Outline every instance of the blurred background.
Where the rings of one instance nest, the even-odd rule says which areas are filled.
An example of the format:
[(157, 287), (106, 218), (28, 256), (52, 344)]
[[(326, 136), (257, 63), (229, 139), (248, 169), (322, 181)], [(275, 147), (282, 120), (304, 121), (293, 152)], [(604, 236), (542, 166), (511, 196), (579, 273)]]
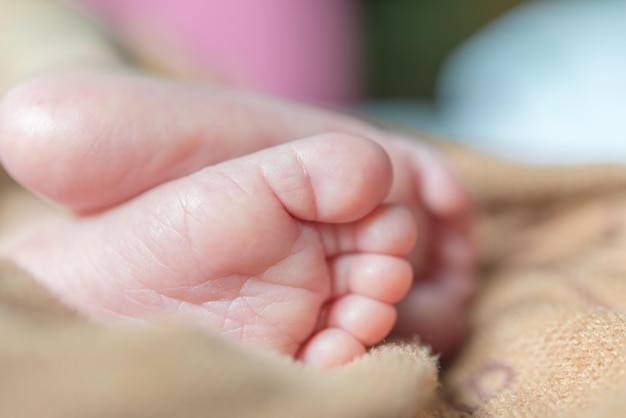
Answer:
[(366, 47), (366, 65), (368, 76), (368, 94), (372, 97), (387, 97), (406, 98), (423, 97), (432, 98), (435, 93), (435, 86), (439, 72), (449, 54), (466, 39), (503, 14), (524, 1), (522, 0), (363, 0), (364, 39)]
[(626, 163), (626, 3), (622, 0), (545, 0), (527, 1), (453, 0), (431, 1), (366, 1), (369, 89), (374, 101), (364, 108), (372, 113), (460, 141), (503, 157), (535, 163), (561, 164), (607, 162)]
[[(56, 0), (80, 8), (152, 68), (161, 72), (214, 83), (229, 84), (303, 102), (354, 109), (371, 116), (400, 123), (473, 146), (507, 158), (536, 163), (558, 164), (626, 161), (626, 0)], [(36, 36), (46, 54), (40, 49), (28, 58), (35, 63), (65, 46), (68, 55), (79, 55), (72, 36), (90, 31), (83, 26), (72, 26), (70, 20), (57, 18), (56, 25), (45, 24), (43, 16), (28, 21), (33, 26), (18, 25), (5, 14), (0, 16), (0, 26), (15, 27), (0, 39), (11, 52), (10, 34), (31, 47)], [(51, 4), (54, 0), (0, 0), (7, 11), (29, 3)], [(81, 53), (95, 42), (82, 45)]]
[(74, 0), (75, 4), (82, 5), (124, 39), (153, 38), (162, 50), (174, 45), (196, 59), (194, 64), (256, 88), (294, 99), (327, 104), (352, 103), (366, 99), (407, 98), (433, 98), (438, 75), (447, 57), (458, 45), (495, 19), (524, 1), (521, 0), (206, 0)]

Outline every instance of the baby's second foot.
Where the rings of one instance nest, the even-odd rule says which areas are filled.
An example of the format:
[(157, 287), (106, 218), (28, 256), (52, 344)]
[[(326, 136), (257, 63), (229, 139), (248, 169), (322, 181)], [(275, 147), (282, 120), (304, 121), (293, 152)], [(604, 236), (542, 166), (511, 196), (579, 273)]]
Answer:
[(306, 362), (325, 366), (345, 363), (363, 353), (366, 346), (377, 343), (389, 333), (397, 317), (393, 304), (400, 300), (410, 287), (412, 272), (409, 263), (402, 258), (413, 246), (417, 233), (410, 212), (401, 206), (381, 205), (391, 186), (391, 165), (385, 152), (377, 144), (357, 137), (335, 134), (296, 141), (216, 165), (157, 187), (109, 211), (73, 219), (40, 233), (13, 250), (11, 256), (68, 304), (95, 318), (148, 318), (169, 313), (195, 320), (248, 346), (294, 356)]
[(391, 158), (394, 169), (394, 184), (387, 201), (401, 204), (409, 208), (417, 222), (419, 239), (416, 245), (407, 257), (414, 269), (414, 282), (406, 297), (397, 305), (398, 319), (393, 332), (394, 336), (405, 338), (417, 335), (445, 357), (458, 351), (468, 331), (468, 317), (467, 312), (475, 291), (474, 262), (475, 254), (471, 237), (472, 211), (469, 196), (441, 156), (425, 144), (413, 139), (405, 138), (390, 132), (380, 140)]

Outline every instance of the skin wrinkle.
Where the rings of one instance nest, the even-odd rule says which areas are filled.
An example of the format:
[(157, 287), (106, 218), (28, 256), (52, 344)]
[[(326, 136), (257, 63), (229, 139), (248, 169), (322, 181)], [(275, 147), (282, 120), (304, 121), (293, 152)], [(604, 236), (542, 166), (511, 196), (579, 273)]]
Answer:
[[(166, 294), (171, 292), (167, 297), (175, 298), (187, 303), (198, 306), (204, 306), (209, 303), (221, 301), (228, 301), (236, 299), (237, 295), (242, 295), (244, 286), (247, 282), (254, 279), (253, 277), (243, 276), (234, 274), (230, 276), (212, 279), (191, 287), (186, 286), (165, 288), (156, 289), (157, 292)], [(191, 297), (195, 290), (202, 290), (205, 287), (211, 290), (217, 287), (228, 288), (228, 293), (222, 290), (217, 294), (209, 292), (207, 296), (201, 296)], [(222, 281), (228, 281), (228, 286), (215, 286)], [(184, 296), (177, 290), (185, 290)], [(199, 291), (200, 295), (205, 292)]]
[[(241, 203), (241, 198), (235, 200), (234, 190), (237, 190), (241, 192), (246, 196), (254, 200), (256, 192), (247, 188), (244, 184), (221, 170), (217, 167), (211, 169), (212, 173), (219, 174), (221, 178), (226, 180), (229, 186), (219, 185), (223, 189), (219, 192), (227, 192), (231, 200), (231, 204), (237, 207), (243, 208), (254, 213), (254, 210), (245, 204)], [(254, 171), (256, 176), (263, 177), (263, 174), (258, 166), (253, 165)], [(242, 172), (251, 173), (251, 169), (250, 164), (247, 164), (245, 168), (242, 169)], [(250, 218), (255, 217), (252, 214)]]
[[(291, 289), (301, 289), (310, 291), (315, 292), (314, 290), (307, 289), (303, 289), (301, 283), (297, 283), (296, 285), (291, 285), (283, 280), (279, 283), (276, 282), (276, 279), (268, 279), (268, 275), (273, 273), (274, 269), (280, 266), (290, 258), (297, 258), (298, 254), (299, 254), (308, 250), (309, 249), (305, 247), (300, 250), (294, 253), (290, 253), (286, 254), (283, 258), (279, 260), (264, 271), (254, 276), (259, 278), (259, 280), (277, 287), (287, 287)], [(296, 242), (302, 237), (301, 233), (300, 233)]]
[[(280, 340), (286, 339), (286, 342), (280, 345), (273, 344), (272, 346), (277, 349), (286, 353), (294, 353), (302, 343), (287, 333), (278, 325), (280, 321), (268, 321), (265, 317), (264, 312), (272, 307), (276, 306), (277, 302), (265, 301), (259, 304), (261, 308), (260, 310), (254, 307), (255, 304), (250, 302), (250, 297), (243, 297), (236, 300), (244, 302), (245, 304), (253, 314), (254, 322), (241, 327), (242, 333), (241, 337), (244, 342), (246, 339), (246, 330), (251, 328), (252, 332), (250, 334), (254, 335), (258, 329), (274, 329), (274, 342), (278, 340), (277, 335), (284, 337)], [(252, 341), (256, 338), (252, 337), (253, 338), (247, 338), (248, 341)], [(239, 306), (236, 308), (241, 312), (241, 307)]]
[(337, 278), (334, 274), (331, 278), (332, 289), (330, 297), (334, 299), (338, 298), (348, 293), (350, 289), (349, 283), (354, 271), (357, 267), (355, 263), (351, 262), (345, 263), (340, 267), (336, 266), (339, 262), (336, 257), (332, 260), (333, 268), (331, 268), (331, 272), (335, 272), (337, 269), (341, 268), (341, 274), (338, 276), (344, 279)]
[[(202, 228), (194, 228), (190, 226), (190, 218), (195, 224), (200, 225), (207, 221), (202, 219), (202, 207), (211, 203), (211, 196), (215, 193), (212, 189), (216, 188), (208, 186), (204, 181), (205, 187), (198, 187), (200, 197), (187, 195), (180, 198), (180, 205), (184, 213), (182, 221), (184, 228), (183, 235), (190, 253), (193, 257), (199, 273), (197, 277), (210, 277), (215, 275), (215, 272), (207, 271), (200, 266), (206, 265), (206, 254), (197, 252), (198, 245), (194, 243), (192, 238), (195, 229), (199, 230)], [(235, 190), (239, 190), (247, 196), (253, 196), (253, 193), (236, 180), (216, 167), (211, 167), (204, 170), (211, 170), (211, 177), (219, 176), (225, 182), (210, 182), (211, 186), (217, 186), (220, 196), (229, 196), (231, 206), (250, 210), (247, 206), (240, 203), (236, 196)], [(248, 275), (253, 276), (260, 273), (260, 271), (246, 272), (233, 272), (233, 275)], [(199, 202), (190, 203), (190, 199), (197, 200)], [(227, 182), (227, 186), (223, 185)], [(228, 193), (221, 193), (224, 191)]]
[[(115, 259), (108, 261), (120, 266), (124, 265), (128, 266), (128, 270), (143, 271), (144, 266), (138, 266), (135, 261), (142, 259), (144, 255), (143, 251), (137, 247), (138, 243), (145, 250), (150, 251), (150, 248), (141, 240), (135, 240), (132, 242), (124, 242), (125, 245), (113, 245), (113, 243), (108, 243), (104, 248), (105, 253), (104, 258), (109, 260), (111, 255)], [(128, 279), (133, 278), (133, 273), (130, 271), (126, 271), (126, 277), (118, 276), (117, 281), (120, 288), (124, 289), (129, 281)], [(111, 279), (107, 274), (107, 277), (102, 277), (101, 283), (111, 283)], [(91, 266), (98, 264), (95, 262), (86, 263)], [(144, 285), (140, 282), (139, 282), (142, 286)]]
[[(271, 307), (275, 309), (278, 304), (290, 304), (291, 300), (285, 301), (278, 297), (274, 297), (269, 301), (267, 296), (284, 294), (277, 288), (289, 288), (290, 295), (294, 291), (301, 293), (306, 293), (310, 296), (316, 296), (319, 292), (314, 290), (303, 288), (299, 286), (290, 286), (287, 284), (267, 283), (274, 287), (271, 293), (254, 294), (257, 292), (252, 292), (251, 295), (245, 295), (247, 286), (254, 282), (251, 281), (245, 281), (242, 286), (240, 292), (241, 297), (238, 299), (245, 299), (248, 305), (255, 314), (257, 320), (263, 317), (263, 313)], [(296, 347), (302, 342), (297, 341), (290, 335), (284, 331), (280, 325), (281, 321), (277, 321), (269, 322), (265, 319), (263, 327), (267, 328), (268, 326), (276, 330), (279, 334), (289, 338)], [(326, 297), (320, 298), (320, 302), (317, 307), (313, 309), (315, 315), (310, 314), (308, 315), (303, 312), (299, 313), (302, 317), (315, 317), (321, 307), (330, 295), (329, 293)], [(260, 298), (264, 300), (258, 304), (262, 307), (261, 312), (257, 309), (253, 308), (253, 304), (249, 303), (250, 298), (256, 300)], [(291, 313), (294, 309), (290, 308), (286, 310)], [(300, 296), (297, 300), (302, 300), (304, 296)], [(283, 326), (288, 326), (285, 320)], [(314, 332), (312, 327), (310, 332)]]
[[(265, 283), (269, 284), (275, 288), (287, 288), (293, 290), (310, 292), (313, 295), (321, 293), (321, 291), (317, 289), (311, 289), (303, 287), (303, 283), (296, 283), (292, 285), (287, 281), (283, 279), (279, 284), (275, 278), (268, 279), (267, 274), (273, 274), (273, 269), (279, 266), (278, 263), (273, 266), (265, 271), (259, 279)], [(304, 248), (296, 253), (293, 253), (284, 258), (284, 260), (291, 258), (298, 258), (297, 255), (308, 250), (308, 248)], [(326, 269), (326, 275), (325, 279), (330, 280), (331, 276), (329, 269)], [(321, 298), (326, 300), (330, 293), (326, 291), (327, 295)], [(311, 280), (311, 286), (317, 282), (315, 280)]]
[(162, 172), (164, 167), (170, 167), (169, 174), (164, 175), (167, 178), (177, 178), (185, 173), (179, 173), (180, 167), (195, 166), (200, 164), (195, 161), (201, 160), (203, 140), (199, 133), (191, 133), (183, 140), (179, 141), (181, 145), (176, 148), (175, 152), (168, 151), (166, 152), (157, 152), (153, 154), (159, 157), (157, 158), (148, 159), (141, 168), (142, 173), (138, 172), (135, 177), (144, 176), (150, 178), (158, 178), (163, 176)]
[[(159, 205), (147, 213), (153, 213), (152, 217), (148, 218), (146, 224), (151, 232), (158, 230), (157, 235), (171, 237), (171, 234), (165, 233), (166, 228), (174, 232), (175, 235), (184, 241), (176, 240), (176, 247), (180, 249), (183, 245), (188, 252), (193, 253), (193, 249), (186, 233), (176, 228), (177, 222), (171, 220), (167, 215), (169, 213), (180, 213), (175, 211), (171, 211)], [(144, 256), (136, 259), (150, 259), (151, 262), (156, 264), (166, 271), (170, 272), (174, 275), (178, 275), (175, 267), (164, 263), (159, 254), (165, 252), (166, 254), (169, 249), (162, 249), (158, 244), (161, 238), (153, 233), (150, 234), (151, 243), (145, 242), (145, 238), (136, 240), (148, 253), (148, 258), (144, 252), (140, 251), (138, 252)], [(148, 288), (152, 287), (153, 283), (145, 282), (142, 274), (137, 274), (137, 281), (143, 286)], [(194, 267), (197, 271), (200, 264), (194, 256)], [(142, 272), (146, 267), (137, 267), (136, 270)], [(168, 247), (172, 241), (162, 240)], [(131, 265), (135, 264), (129, 259), (124, 259)], [(186, 263), (185, 270), (189, 269), (190, 263)], [(182, 224), (184, 224), (186, 215), (184, 215)], [(184, 211), (181, 213), (185, 214), (188, 212)], [(185, 206), (180, 206), (184, 210)], [(149, 221), (151, 218), (155, 221)]]
[[(250, 311), (254, 312), (256, 311), (249, 302), (247, 297), (240, 297), (233, 300), (229, 305), (226, 317), (232, 320), (234, 318), (241, 318), (246, 316), (255, 318), (255, 322), (246, 326), (245, 321), (236, 321), (240, 323), (238, 328), (240, 335), (239, 334), (240, 341), (254, 341), (254, 337), (246, 337), (248, 328), (253, 328), (252, 334), (254, 334), (254, 328), (257, 327), (258, 317), (254, 315), (250, 315), (246, 312)], [(241, 304), (245, 304), (244, 308), (248, 308), (248, 310), (246, 311), (243, 310)], [(244, 312), (244, 315), (241, 313)], [(224, 331), (222, 328), (222, 332)]]
[[(191, 233), (192, 229), (189, 224), (190, 219), (200, 225), (201, 220), (197, 219), (189, 208), (189, 203), (188, 199), (184, 198), (179, 194), (177, 201), (182, 211), (182, 230), (178, 231), (185, 244), (194, 263), (195, 270), (205, 277), (207, 273), (203, 271), (202, 265), (203, 265), (202, 259), (206, 256), (203, 254), (198, 254), (196, 251), (196, 247), (191, 240)], [(170, 213), (177, 213), (179, 212), (173, 211)]]
[(351, 228), (350, 230), (350, 234), (343, 234), (343, 242), (340, 246), (340, 252), (342, 248), (354, 248), (354, 251), (358, 251), (362, 250), (359, 247), (359, 242), (356, 229), (355, 228)]
[(333, 257), (338, 255), (340, 251), (340, 245), (338, 244), (339, 240), (337, 235), (338, 233), (338, 228), (333, 228), (328, 225), (320, 225), (318, 229), (322, 238), (322, 242), (325, 250), (326, 258)]
[(181, 307), (183, 306), (184, 302), (177, 299), (168, 297), (158, 292), (154, 292), (157, 294), (161, 301), (161, 303), (165, 310), (171, 311), (172, 307), (170, 302), (174, 302), (174, 306), (173, 310), (175, 314), (181, 311)]
[[(245, 272), (245, 274), (254, 277), (259, 277), (263, 280), (268, 271), (273, 267), (281, 264), (289, 258), (294, 256), (296, 253), (285, 252), (281, 257), (267, 261), (264, 266), (259, 266), (259, 270)], [(253, 192), (247, 189), (241, 184), (232, 178), (228, 177), (231, 182), (240, 190), (245, 193), (252, 199), (255, 195)], [(302, 234), (303, 229), (297, 222), (298, 229), (297, 238), (293, 241), (296, 242)], [(272, 189), (269, 186), (268, 189), (275, 195), (275, 199), (286, 212), (286, 210)], [(261, 168), (256, 166), (258, 176), (264, 177)], [(232, 194), (231, 192), (233, 189), (229, 187), (228, 190), (230, 194), (229, 194), (232, 198)], [(233, 273), (243, 275), (243, 272), (235, 272)], [(245, 205), (240, 205), (248, 209), (252, 209)]]
[(313, 212), (309, 219), (316, 220), (316, 222), (319, 218), (319, 214), (318, 212), (319, 208), (313, 184), (312, 179), (307, 169), (307, 167), (301, 156), (294, 147), (292, 144), (291, 151), (301, 171), (302, 175), (302, 180), (301, 180), (303, 187), (307, 192), (307, 202), (311, 202), (313, 203), (305, 206), (311, 207)]
[[(183, 295), (168, 295), (164, 294), (168, 289), (166, 288), (162, 290), (159, 289), (151, 290), (147, 283), (143, 283), (139, 278), (139, 283), (146, 288), (146, 291), (152, 292), (160, 297), (164, 297), (186, 303), (191, 303), (188, 298), (189, 290)], [(149, 245), (145, 245), (146, 249), (153, 254), (152, 261), (158, 263), (163, 269), (172, 271), (175, 276), (177, 273), (170, 266), (163, 264), (159, 258), (153, 252)], [(134, 266), (134, 264), (130, 258), (126, 257), (127, 251), (120, 251), (118, 256), (124, 259), (129, 265)], [(198, 288), (205, 285), (210, 285), (211, 283), (215, 283), (215, 279), (210, 282), (205, 282), (192, 288)], [(139, 304), (143, 306), (147, 306), (144, 302), (136, 301)], [(142, 289), (132, 289), (135, 293)], [(125, 288), (124, 292), (127, 293), (131, 291)], [(230, 288), (233, 284), (228, 284)], [(215, 301), (221, 299), (212, 299)], [(183, 288), (186, 286), (182, 286), (179, 288)]]
[[(305, 164), (295, 147), (291, 143), (283, 144), (286, 149), (289, 149), (290, 153), (293, 158), (288, 162), (293, 163), (294, 161), (300, 169), (299, 172), (303, 174), (299, 182), (302, 186), (301, 189), (306, 189), (306, 202), (310, 202), (313, 204), (305, 204), (304, 206), (312, 208), (312, 214), (306, 214), (305, 217), (293, 214), (293, 211), (288, 208), (280, 197), (275, 188), (275, 181), (271, 181), (268, 177), (267, 169), (263, 168), (266, 166), (257, 166), (258, 172), (263, 178), (265, 183), (277, 202), (282, 206), (283, 210), (293, 216), (296, 220), (300, 219), (306, 221), (314, 221), (318, 219), (318, 206), (311, 179)], [(297, 170), (292, 170), (289, 172), (294, 172)], [(302, 206), (300, 203), (298, 209)]]
[[(325, 251), (326, 259), (339, 256), (347, 250), (344, 249), (355, 249), (352, 251), (360, 251), (357, 246), (358, 240), (353, 227), (349, 224), (344, 228), (342, 224), (336, 225), (328, 225), (322, 224), (317, 226), (318, 228)], [(345, 233), (345, 231), (350, 231), (350, 233)]]
[[(156, 296), (161, 306), (157, 311), (169, 312), (182, 317), (186, 317), (194, 321), (202, 323), (208, 320), (214, 323), (216, 317), (224, 321), (229, 318), (227, 314), (215, 312), (215, 302), (223, 302), (228, 303), (229, 307), (225, 310), (228, 312), (233, 301), (229, 299), (217, 300), (212, 301), (212, 305), (210, 310), (206, 310), (203, 305), (193, 304), (185, 300), (170, 296), (151, 289), (137, 289), (136, 293), (144, 293)], [(135, 305), (145, 309), (146, 312), (151, 313), (155, 312), (155, 307), (150, 304), (151, 302), (147, 304), (132, 297), (128, 299)], [(131, 316), (122, 315), (132, 320), (134, 318)]]

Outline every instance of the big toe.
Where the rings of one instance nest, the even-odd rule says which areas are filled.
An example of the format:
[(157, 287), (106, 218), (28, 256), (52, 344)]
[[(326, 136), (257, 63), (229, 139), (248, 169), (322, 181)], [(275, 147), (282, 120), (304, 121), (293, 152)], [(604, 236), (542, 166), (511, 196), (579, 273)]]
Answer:
[(391, 163), (387, 154), (380, 146), (370, 140), (352, 135), (335, 133), (321, 135), (285, 144), (256, 153), (254, 162), (259, 167), (272, 190), (292, 215), (303, 220), (330, 223), (352, 222), (366, 215), (382, 202), (389, 192), (392, 180), (392, 172)]

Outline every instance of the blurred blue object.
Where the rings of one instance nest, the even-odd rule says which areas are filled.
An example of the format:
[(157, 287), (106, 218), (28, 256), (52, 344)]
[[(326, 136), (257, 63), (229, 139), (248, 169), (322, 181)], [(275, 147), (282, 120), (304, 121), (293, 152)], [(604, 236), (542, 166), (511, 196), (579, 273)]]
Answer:
[(444, 66), (437, 88), (438, 114), (425, 128), (456, 138), (472, 146), (510, 158), (538, 163), (626, 162), (626, 0), (544, 0), (526, 3), (503, 16), (472, 37), (455, 51)]

